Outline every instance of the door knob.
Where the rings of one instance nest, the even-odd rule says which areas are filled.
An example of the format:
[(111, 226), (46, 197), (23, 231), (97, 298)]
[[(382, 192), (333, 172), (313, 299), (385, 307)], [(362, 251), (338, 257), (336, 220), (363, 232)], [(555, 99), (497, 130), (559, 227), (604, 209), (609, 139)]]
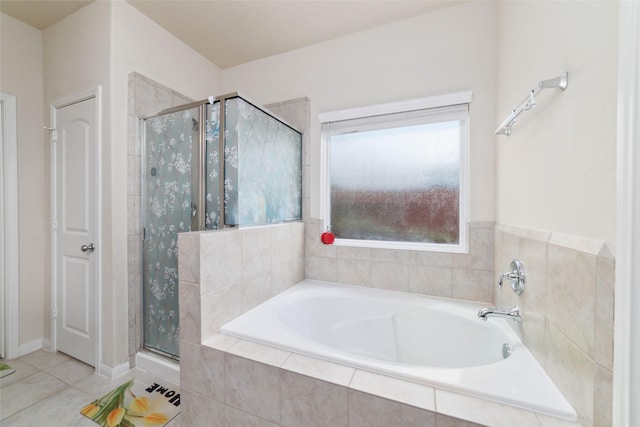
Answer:
[(93, 252), (95, 248), (94, 244), (92, 243), (88, 243), (90, 244), (85, 244), (81, 246), (81, 251), (84, 252)]

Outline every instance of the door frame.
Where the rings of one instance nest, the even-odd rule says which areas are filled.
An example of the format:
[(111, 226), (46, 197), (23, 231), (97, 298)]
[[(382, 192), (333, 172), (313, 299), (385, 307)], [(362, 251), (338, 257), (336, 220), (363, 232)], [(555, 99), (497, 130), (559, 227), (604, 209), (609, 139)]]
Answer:
[[(51, 138), (51, 217), (50, 227), (51, 231), (51, 347), (52, 352), (57, 351), (57, 319), (55, 315), (57, 311), (57, 239), (55, 225), (56, 220), (57, 186), (57, 164), (55, 144), (57, 143), (56, 127), (57, 121), (57, 110), (73, 104), (95, 98), (96, 102), (95, 120), (96, 126), (96, 159), (94, 167), (96, 174), (96, 187), (93, 201), (96, 207), (96, 215), (95, 219), (96, 229), (95, 243), (98, 248), (102, 248), (102, 166), (101, 162), (102, 136), (102, 86), (98, 86), (54, 101), (50, 105), (50, 117), (52, 129)], [(96, 284), (95, 297), (96, 335), (95, 358), (95, 369), (98, 373), (102, 364), (102, 251), (98, 250), (96, 261)]]
[(640, 66), (640, 5), (636, 2), (619, 2), (618, 80), (617, 174), (617, 219), (615, 281), (614, 367), (613, 376), (613, 425), (625, 426), (640, 425), (640, 411), (637, 407), (637, 400), (640, 393), (640, 330), (637, 326), (640, 321), (640, 266), (637, 261), (640, 254), (640, 195), (640, 151), (636, 144), (640, 135), (640, 83), (637, 77)]
[(0, 292), (4, 292), (4, 298), (0, 298), (0, 304), (4, 304), (1, 311), (4, 318), (4, 330), (0, 332), (3, 336), (4, 342), (4, 355), (6, 359), (12, 359), (20, 356), (19, 351), (19, 254), (17, 250), (8, 251), (7, 248), (18, 248), (19, 244), (18, 235), (18, 185), (17, 162), (17, 121), (16, 96), (1, 93), (0, 97), (2, 116), (2, 145), (0, 149), (2, 153), (0, 159), (2, 164), (3, 180), (4, 191), (3, 222), (0, 226), (4, 228), (3, 232), (5, 247), (3, 251), (5, 264), (3, 287)]

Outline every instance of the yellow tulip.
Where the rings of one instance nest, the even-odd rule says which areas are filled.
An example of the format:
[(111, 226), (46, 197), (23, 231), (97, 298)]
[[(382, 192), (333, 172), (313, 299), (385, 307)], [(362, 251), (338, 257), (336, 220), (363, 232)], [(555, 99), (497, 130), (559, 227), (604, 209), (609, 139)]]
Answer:
[(151, 413), (143, 418), (143, 423), (146, 425), (155, 426), (159, 425), (163, 425), (169, 421), (167, 420), (169, 420), (167, 416), (161, 413)]
[(124, 408), (117, 408), (112, 411), (109, 414), (107, 418), (107, 423), (108, 427), (116, 427), (122, 420), (126, 412)]
[(100, 407), (94, 403), (90, 403), (80, 410), (81, 414), (86, 416), (89, 418), (93, 419), (94, 417), (100, 409)]
[(135, 415), (142, 415), (149, 410), (149, 399), (146, 397), (137, 397), (130, 403), (128, 409), (130, 414)]

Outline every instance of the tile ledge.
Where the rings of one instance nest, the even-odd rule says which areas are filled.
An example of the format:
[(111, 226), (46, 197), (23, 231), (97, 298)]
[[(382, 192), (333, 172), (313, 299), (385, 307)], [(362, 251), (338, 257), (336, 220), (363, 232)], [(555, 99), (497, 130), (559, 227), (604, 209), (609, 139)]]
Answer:
[(551, 239), (552, 232), (544, 230), (530, 229), (527, 228), (504, 224), (495, 224), (495, 231), (500, 231), (504, 233), (512, 234), (518, 237), (526, 238), (539, 241), (546, 243)]
[[(217, 345), (227, 340), (236, 340), (224, 350), (227, 353), (261, 363), (265, 363), (283, 370), (350, 389), (437, 414), (442, 414), (465, 421), (482, 423), (482, 418), (475, 414), (470, 414), (466, 405), (460, 406), (456, 405), (444, 410), (438, 408), (438, 397), (448, 396), (457, 399), (462, 399), (476, 407), (480, 406), (487, 410), (499, 415), (505, 426), (517, 425), (521, 417), (525, 417), (536, 422), (536, 427), (583, 427), (580, 423), (567, 421), (551, 416), (540, 414), (533, 411), (499, 403), (478, 397), (470, 396), (435, 387), (431, 385), (408, 380), (394, 376), (362, 370), (348, 365), (344, 365), (318, 358), (284, 350), (270, 346), (221, 334), (217, 334), (206, 341), (204, 345), (211, 344)], [(328, 366), (333, 365), (343, 368), (350, 368), (355, 371), (347, 385), (341, 376), (319, 375), (300, 369), (290, 369), (290, 357), (303, 358), (309, 362)], [(363, 387), (362, 375), (378, 377), (377, 380), (388, 385), (393, 385), (398, 389), (420, 389), (433, 392), (433, 407), (429, 409), (430, 403), (418, 402), (409, 392), (408, 397), (399, 395), (384, 387)], [(270, 361), (258, 354), (261, 351), (275, 351), (286, 356), (282, 362), (278, 364), (274, 359)], [(258, 351), (245, 351), (244, 347), (251, 348)], [(513, 417), (505, 414), (505, 410)]]
[(551, 237), (548, 244), (575, 250), (581, 252), (595, 256), (600, 255), (606, 245), (604, 241), (587, 237), (584, 237), (559, 233), (551, 233)]
[(222, 351), (226, 351), (235, 344), (239, 341), (239, 339), (228, 335), (220, 334), (215, 334), (202, 342), (202, 345), (206, 346), (213, 349)]

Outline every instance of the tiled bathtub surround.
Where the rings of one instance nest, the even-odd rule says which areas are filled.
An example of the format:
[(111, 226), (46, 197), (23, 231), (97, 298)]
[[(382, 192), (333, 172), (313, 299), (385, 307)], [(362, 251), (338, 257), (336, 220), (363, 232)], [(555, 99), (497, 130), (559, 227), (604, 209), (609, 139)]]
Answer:
[[(219, 331), (220, 326), (304, 279), (304, 225), (301, 221), (281, 224), (247, 228), (231, 228), (215, 231), (183, 233), (179, 234), (180, 320), (182, 341), (199, 344)], [(181, 365), (191, 367), (184, 359)]]
[[(492, 256), (494, 230), (491, 224), (476, 224), (471, 227), (471, 254), (464, 255), (375, 250), (317, 246), (321, 223), (311, 220), (314, 230), (309, 233), (307, 224), (293, 223), (245, 229), (187, 233), (179, 236), (180, 258), (181, 386), (184, 399), (182, 418), (184, 425), (234, 426), (374, 426), (406, 425), (464, 427), (480, 425), (501, 426), (574, 426), (578, 425), (523, 410), (333, 363), (218, 334), (221, 325), (304, 278), (314, 267), (313, 258), (322, 258), (315, 265), (326, 263), (327, 267), (316, 272), (329, 275), (316, 278), (390, 288), (445, 296), (490, 301), (492, 297)], [(429, 281), (429, 275), (439, 273), (444, 286)], [(472, 283), (469, 293), (454, 283)], [(376, 279), (383, 271), (392, 271), (381, 282)], [(375, 270), (380, 263), (387, 268)]]
[(496, 272), (506, 272), (513, 258), (518, 258), (523, 262), (526, 273), (525, 293), (518, 297), (512, 291), (508, 283), (501, 289), (494, 287), (494, 304), (501, 307), (520, 306), (523, 319), (522, 325), (518, 329), (524, 342), (578, 413), (580, 422), (586, 426), (611, 426), (613, 338), (614, 261), (611, 251), (604, 242), (547, 232), (531, 230), (502, 225), (496, 225), (495, 232), (494, 267)]
[(345, 247), (334, 245), (325, 245), (321, 243), (322, 221), (318, 219), (311, 219), (306, 222), (305, 237), (305, 262), (306, 278), (334, 282), (431, 295), (435, 296), (478, 301), (491, 303), (493, 296), (493, 248), (494, 230), (493, 223), (471, 223), (469, 229), (469, 253), (465, 254)]
[(293, 353), (223, 335), (214, 335), (199, 346), (186, 342), (181, 349), (184, 364), (188, 358), (193, 375), (182, 375), (181, 382), (183, 400), (182, 425), (236, 427), (263, 426), (312, 427), (316, 426), (339, 427), (415, 426), (430, 427), (470, 427), (484, 425), (498, 427), (507, 426), (568, 427), (576, 424), (467, 396)]

